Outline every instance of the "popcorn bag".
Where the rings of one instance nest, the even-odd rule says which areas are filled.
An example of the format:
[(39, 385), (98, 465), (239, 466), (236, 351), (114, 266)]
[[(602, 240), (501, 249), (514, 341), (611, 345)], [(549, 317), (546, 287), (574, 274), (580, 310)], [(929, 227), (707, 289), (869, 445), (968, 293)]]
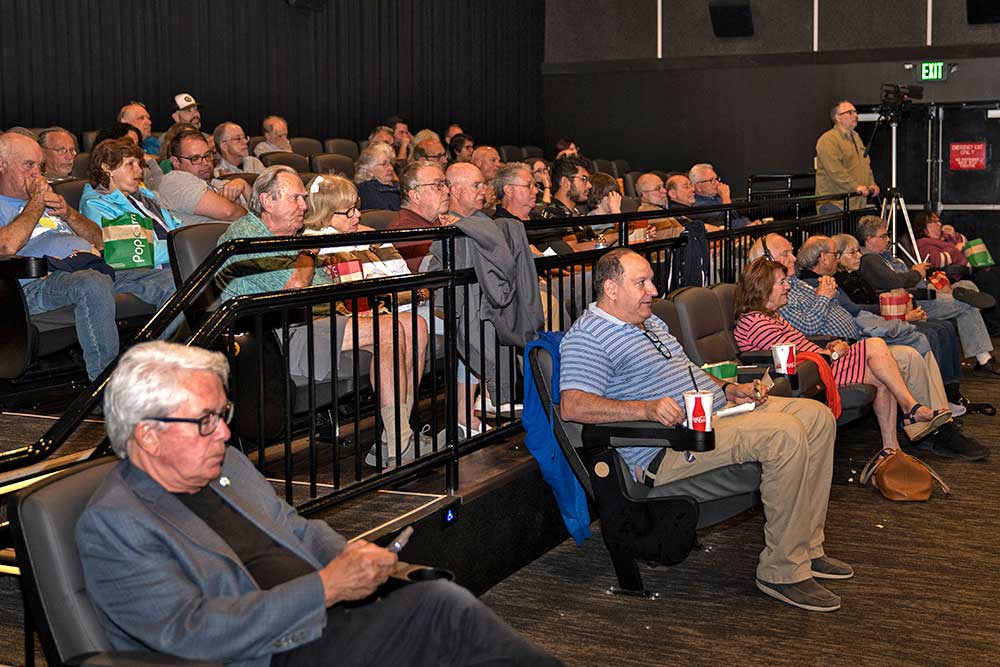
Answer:
[(941, 271), (937, 271), (927, 277), (927, 281), (935, 290), (940, 291), (947, 289), (950, 285), (950, 281), (945, 273)]
[(125, 213), (114, 219), (105, 218), (101, 222), (103, 243), (104, 247), (103, 252), (106, 263), (115, 269), (150, 268), (154, 267), (154, 252), (155, 237), (152, 219), (134, 213)]
[(879, 295), (880, 313), (882, 317), (888, 320), (904, 320), (910, 301), (910, 294), (901, 294), (883, 293)]

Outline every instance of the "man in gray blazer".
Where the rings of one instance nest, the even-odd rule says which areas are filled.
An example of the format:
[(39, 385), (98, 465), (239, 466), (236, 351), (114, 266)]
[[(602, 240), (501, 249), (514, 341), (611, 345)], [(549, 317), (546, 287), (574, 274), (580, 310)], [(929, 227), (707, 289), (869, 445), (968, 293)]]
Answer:
[(88, 592), (116, 650), (156, 650), (185, 658), (210, 660), (238, 666), (356, 664), (432, 665), (489, 664), (560, 665), (516, 634), (467, 591), (449, 582), (428, 582), (379, 591), (378, 603), (342, 604), (367, 598), (386, 580), (398, 560), (394, 553), (362, 540), (349, 543), (322, 521), (305, 519), (276, 495), (270, 484), (240, 452), (226, 446), (233, 406), (226, 397), (227, 362), (223, 354), (162, 342), (139, 344), (123, 355), (107, 386), (104, 403), (108, 436), (121, 461), (90, 500), (77, 526), (76, 535)]

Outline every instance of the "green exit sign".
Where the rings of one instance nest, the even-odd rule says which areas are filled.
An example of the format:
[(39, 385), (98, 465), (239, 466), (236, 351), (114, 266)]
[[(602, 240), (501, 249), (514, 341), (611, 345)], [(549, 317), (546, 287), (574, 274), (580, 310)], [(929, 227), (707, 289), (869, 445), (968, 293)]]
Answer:
[(948, 68), (946, 64), (942, 61), (929, 61), (920, 63), (920, 81), (942, 81), (947, 80)]

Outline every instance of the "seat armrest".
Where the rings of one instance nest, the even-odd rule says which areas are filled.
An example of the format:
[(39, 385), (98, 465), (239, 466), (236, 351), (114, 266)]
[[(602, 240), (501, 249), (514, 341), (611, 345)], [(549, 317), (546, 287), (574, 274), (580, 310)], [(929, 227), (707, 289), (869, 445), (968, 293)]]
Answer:
[(738, 356), (740, 363), (747, 366), (770, 366), (773, 362), (773, 355), (768, 349), (763, 351), (750, 351), (740, 352)]
[(668, 427), (656, 422), (642, 421), (585, 424), (582, 430), (583, 447), (589, 449), (639, 447), (650, 447), (661, 448), (665, 446), (677, 451), (688, 451), (699, 452), (715, 450), (714, 431), (695, 431), (682, 427)]
[(973, 274), (971, 267), (960, 265), (949, 265), (939, 269), (946, 273), (950, 277), (954, 277), (963, 278), (971, 276)]
[(914, 300), (934, 300), (936, 297), (936, 291), (925, 287), (923, 288), (910, 288), (906, 290)]
[(83, 667), (222, 667), (222, 663), (183, 659), (159, 653), (131, 651), (106, 652), (86, 654), (69, 659), (65, 664)]
[(816, 345), (821, 348), (823, 348), (827, 345), (835, 340), (839, 340), (839, 338), (834, 336), (822, 335), (815, 335), (811, 336), (806, 336), (808, 340)]
[(14, 255), (8, 256), (0, 256), (0, 275), (18, 279), (40, 278), (46, 276), (48, 271), (47, 261), (43, 258)]
[[(762, 377), (767, 372), (773, 370), (770, 363), (757, 363), (737, 366), (737, 382), (742, 383), (751, 382)], [(767, 356), (767, 361), (771, 361), (771, 356), (769, 352)]]

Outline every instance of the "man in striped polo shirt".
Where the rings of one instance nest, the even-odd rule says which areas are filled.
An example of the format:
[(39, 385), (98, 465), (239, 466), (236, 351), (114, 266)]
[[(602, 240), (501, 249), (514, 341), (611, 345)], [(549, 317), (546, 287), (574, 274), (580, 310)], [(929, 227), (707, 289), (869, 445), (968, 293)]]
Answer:
[[(794, 606), (813, 611), (833, 611), (840, 608), (840, 598), (816, 582), (815, 578), (846, 579), (854, 575), (851, 566), (825, 555), (823, 548), (825, 520), (832, 474), (832, 455), (836, 429), (834, 417), (826, 406), (813, 400), (770, 397), (763, 393), (754, 412), (713, 420), (716, 449), (692, 456), (671, 450), (639, 447), (618, 450), (635, 475), (656, 484), (664, 484), (734, 463), (757, 461), (762, 465), (761, 492), (767, 519), (764, 531), (765, 547), (758, 561), (756, 585), (762, 592)], [(657, 293), (650, 264), (634, 251), (620, 248), (606, 253), (595, 266), (593, 275), (599, 298), (573, 325), (561, 343), (561, 418), (584, 423), (648, 420), (674, 427), (684, 421), (683, 392), (691, 388), (691, 372), (701, 388), (711, 387), (715, 393), (714, 408), (717, 413), (728, 402), (739, 404), (755, 400), (753, 384), (722, 383), (692, 364), (664, 322), (651, 313), (651, 301)]]

